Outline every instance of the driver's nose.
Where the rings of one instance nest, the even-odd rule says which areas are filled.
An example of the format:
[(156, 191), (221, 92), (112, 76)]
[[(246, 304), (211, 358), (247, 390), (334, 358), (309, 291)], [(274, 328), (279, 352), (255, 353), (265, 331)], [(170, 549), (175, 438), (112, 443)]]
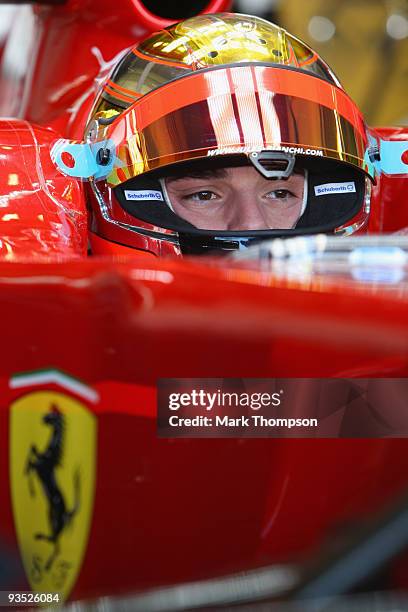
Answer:
[(263, 213), (259, 206), (254, 195), (246, 193), (236, 194), (227, 223), (227, 229), (231, 231), (244, 231), (268, 229), (268, 225)]

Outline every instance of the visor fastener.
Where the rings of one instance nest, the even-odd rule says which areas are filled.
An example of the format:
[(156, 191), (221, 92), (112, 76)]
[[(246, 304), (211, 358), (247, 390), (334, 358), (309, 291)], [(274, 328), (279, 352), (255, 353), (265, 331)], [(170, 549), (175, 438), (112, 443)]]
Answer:
[(111, 159), (111, 153), (109, 149), (105, 148), (100, 148), (97, 153), (96, 158), (97, 164), (103, 166), (107, 166), (109, 163)]
[(295, 164), (296, 159), (294, 155), (281, 151), (263, 150), (259, 152), (251, 152), (248, 156), (249, 160), (253, 165), (265, 178), (286, 179), (292, 174)]
[(380, 151), (378, 145), (375, 145), (371, 146), (368, 152), (368, 155), (371, 162), (373, 163), (376, 161), (380, 161), (381, 157), (380, 155)]

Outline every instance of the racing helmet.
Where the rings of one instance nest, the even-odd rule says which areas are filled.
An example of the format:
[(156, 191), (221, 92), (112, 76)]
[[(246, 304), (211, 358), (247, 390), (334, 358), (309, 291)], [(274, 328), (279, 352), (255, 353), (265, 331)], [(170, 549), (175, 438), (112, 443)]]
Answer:
[[(374, 160), (376, 144), (368, 132), (361, 113), (345, 92), (334, 74), (316, 52), (280, 27), (260, 18), (243, 14), (221, 13), (201, 15), (174, 24), (152, 35), (124, 54), (101, 88), (89, 118), (85, 135), (87, 151), (80, 154), (71, 147), (74, 163), (82, 168), (82, 178), (89, 179), (87, 188), (91, 205), (91, 245), (96, 253), (121, 251), (128, 247), (152, 254), (195, 254), (244, 248), (256, 241), (277, 237), (316, 233), (350, 234), (364, 231), (369, 217), (371, 184), (375, 174)], [(264, 213), (265, 223), (249, 227), (220, 221), (220, 214), (213, 213), (213, 191), (207, 188), (206, 176), (231, 180), (238, 176), (260, 181), (269, 207), (282, 207), (282, 192), (293, 176), (297, 176), (299, 206), (295, 218), (275, 224), (273, 214)], [(169, 185), (184, 177), (197, 178), (200, 191), (188, 195), (200, 213), (190, 216), (171, 199)], [(217, 195), (224, 217), (233, 218), (239, 197), (231, 197), (224, 202)], [(54, 154), (63, 167), (62, 148)], [(206, 222), (202, 224), (200, 214), (206, 210)], [(253, 201), (245, 206), (258, 206), (256, 196)], [(231, 193), (239, 194), (239, 182)]]

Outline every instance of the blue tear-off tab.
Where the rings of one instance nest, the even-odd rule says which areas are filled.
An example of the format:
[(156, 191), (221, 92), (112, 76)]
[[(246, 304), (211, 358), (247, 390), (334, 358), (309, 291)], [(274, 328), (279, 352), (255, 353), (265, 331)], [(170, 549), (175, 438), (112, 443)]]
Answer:
[(380, 160), (379, 165), (381, 172), (390, 175), (401, 175), (405, 174), (408, 175), (408, 163), (405, 163), (402, 159), (403, 154), (406, 153), (407, 161), (408, 162), (408, 141), (390, 141), (380, 140)]
[[(61, 139), (55, 143), (51, 150), (51, 156), (55, 164), (63, 174), (76, 178), (83, 179), (88, 179), (91, 177), (98, 179), (104, 178), (111, 173), (116, 161), (115, 148), (113, 141), (109, 140), (100, 141), (96, 143), (74, 143), (70, 141)], [(97, 157), (99, 149), (107, 149), (111, 152), (109, 161), (106, 165), (102, 165), (97, 162)], [(69, 154), (72, 158), (74, 163), (72, 167), (68, 166), (63, 160), (63, 153)]]

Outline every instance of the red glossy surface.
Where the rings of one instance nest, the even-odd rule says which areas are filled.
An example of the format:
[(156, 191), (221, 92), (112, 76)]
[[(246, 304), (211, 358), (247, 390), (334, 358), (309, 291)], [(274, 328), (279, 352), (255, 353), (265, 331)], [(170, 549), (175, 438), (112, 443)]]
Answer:
[[(158, 24), (146, 12), (138, 20), (136, 0), (120, 3), (72, 0), (62, 7), (25, 8), (36, 42), (19, 74), (1, 72), (0, 112), (8, 115), (13, 107), (20, 119), (0, 122), (0, 186), (2, 250), (7, 260), (52, 259), (50, 263), (0, 263), (0, 318), (2, 325), (0, 440), (9, 440), (9, 403), (20, 394), (8, 386), (11, 375), (53, 367), (80, 379), (99, 391), (100, 402), (88, 408), (98, 415), (97, 488), (87, 551), (72, 597), (121, 592), (174, 581), (194, 579), (300, 556), (332, 537), (339, 526), (364, 519), (407, 485), (407, 440), (158, 440), (155, 433), (155, 385), (158, 377), (239, 377), (408, 376), (408, 327), (406, 286), (390, 292), (375, 285), (357, 288), (323, 279), (303, 283), (277, 281), (253, 270), (182, 260), (166, 261), (137, 254), (122, 246), (121, 230), (110, 229), (112, 244), (90, 233), (93, 249), (110, 257), (103, 260), (84, 260), (87, 244), (86, 206), (81, 185), (57, 173), (49, 155), (49, 145), (59, 134), (80, 139), (93, 99), (94, 80), (101, 68), (92, 47), (97, 47), (107, 62)], [(405, 178), (382, 178), (374, 191), (370, 231), (393, 231), (408, 225)], [(9, 487), (2, 487), (0, 495), (0, 536), (13, 552), (18, 552)], [(8, 442), (0, 444), (0, 472), (2, 483), (9, 483)], [(382, 138), (408, 136), (407, 131), (378, 130)], [(82, 260), (57, 265), (58, 259)], [(37, 122), (43, 126), (31, 126), (26, 120)], [(229, 3), (220, 1), (219, 10)]]
[[(383, 175), (378, 181), (378, 185), (374, 189), (372, 200), (372, 213), (369, 226), (371, 232), (379, 233), (395, 232), (408, 227), (408, 208), (407, 204), (408, 184), (408, 175), (397, 175), (392, 177)], [(395, 141), (404, 140), (408, 142), (408, 127), (401, 127), (397, 128), (377, 128), (375, 131), (381, 139)]]
[[(131, 46), (148, 34), (168, 25), (171, 21), (160, 18), (146, 9), (140, 0), (123, 0), (119, 3), (108, 0), (70, 0), (62, 5), (53, 7), (43, 6), (26, 6), (19, 9), (15, 24), (15, 36), (12, 31), (6, 44), (7, 62), (3, 62), (0, 73), (3, 91), (0, 101), (0, 116), (18, 115), (41, 125), (59, 125), (62, 116), (69, 120), (72, 106), (77, 104), (87, 90), (93, 90), (94, 81), (101, 69), (127, 47)], [(228, 10), (231, 0), (209, 0), (205, 10), (214, 12)]]
[[(8, 388), (9, 376), (52, 366), (88, 383), (101, 394), (99, 403), (87, 407), (98, 415), (97, 488), (87, 551), (72, 598), (127, 591), (170, 582), (200, 578), (287, 559), (296, 559), (331, 539), (349, 524), (356, 524), (388, 503), (394, 494), (406, 487), (407, 440), (161, 440), (156, 437), (155, 383), (158, 377), (406, 376), (408, 372), (407, 293), (383, 295), (344, 287), (339, 291), (286, 287), (272, 278), (254, 286), (254, 274), (199, 265), (188, 261), (168, 262), (135, 258), (132, 264), (107, 264), (105, 260), (66, 264), (0, 264), (1, 289), (13, 299), (0, 302), (0, 317), (9, 323), (2, 335), (3, 352), (8, 358), (1, 365), (0, 436), (7, 440), (8, 403), (24, 392)], [(1, 536), (13, 550), (16, 546), (8, 489), (3, 487), (0, 508)], [(8, 482), (7, 444), (2, 444), (1, 481)]]
[(1, 171), (0, 190), (0, 220), (1, 230), (0, 257), (10, 260), (52, 258), (73, 258), (86, 256), (87, 242), (87, 216), (81, 183), (60, 174), (52, 163), (49, 152), (50, 144), (55, 141), (56, 134), (42, 127), (30, 125), (26, 120), (0, 120), (0, 167)]

